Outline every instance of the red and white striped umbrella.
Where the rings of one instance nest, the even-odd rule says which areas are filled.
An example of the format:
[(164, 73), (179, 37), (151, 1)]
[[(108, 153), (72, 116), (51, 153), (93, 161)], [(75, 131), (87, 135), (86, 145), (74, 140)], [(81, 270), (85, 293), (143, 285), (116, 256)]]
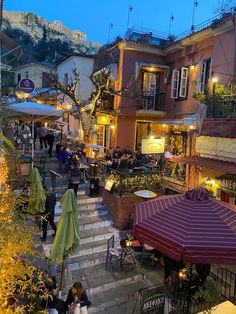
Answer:
[(193, 263), (204, 263), (227, 264), (236, 265), (236, 207), (223, 202), (212, 199), (208, 191), (204, 189), (188, 191), (185, 195), (163, 196), (150, 201), (137, 204), (135, 216), (134, 232), (137, 239), (150, 245), (166, 255), (178, 261), (182, 259), (186, 262)]

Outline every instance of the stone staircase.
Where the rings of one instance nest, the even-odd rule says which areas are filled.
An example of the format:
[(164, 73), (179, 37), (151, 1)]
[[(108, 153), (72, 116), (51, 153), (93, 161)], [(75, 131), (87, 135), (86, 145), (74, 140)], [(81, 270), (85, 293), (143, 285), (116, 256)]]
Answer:
[[(108, 314), (116, 314), (120, 313), (131, 314), (137, 299), (139, 290), (155, 283), (159, 283), (163, 280), (162, 275), (155, 270), (151, 269), (145, 270), (137, 263), (137, 265), (126, 265), (122, 267), (115, 263), (106, 267), (106, 261), (107, 241), (114, 233), (115, 237), (116, 246), (119, 246), (120, 238), (120, 234), (119, 230), (113, 227), (113, 223), (106, 207), (103, 202), (102, 197), (94, 197), (92, 198), (88, 196), (88, 187), (85, 185), (79, 187), (77, 196), (78, 208), (78, 216), (80, 228), (80, 249), (78, 253), (69, 257), (68, 264), (68, 268), (65, 274), (65, 280), (63, 292), (65, 298), (69, 289), (75, 281), (81, 281), (87, 292), (92, 304), (88, 310), (89, 313)], [(58, 200), (55, 212), (55, 222), (58, 223), (61, 213), (61, 207), (59, 201), (62, 195), (66, 191), (68, 184), (66, 174), (62, 178), (57, 179), (56, 191)], [(57, 172), (59, 167), (57, 159), (53, 157), (48, 161), (47, 168), (47, 174), (45, 182), (48, 187), (51, 187), (51, 180), (49, 168)], [(46, 245), (51, 246), (53, 238), (49, 235), (53, 233), (48, 225), (48, 238)]]

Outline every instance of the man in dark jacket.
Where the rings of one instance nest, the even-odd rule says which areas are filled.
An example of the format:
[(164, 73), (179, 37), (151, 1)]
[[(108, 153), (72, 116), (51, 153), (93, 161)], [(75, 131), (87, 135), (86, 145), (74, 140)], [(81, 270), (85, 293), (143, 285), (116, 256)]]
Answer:
[(46, 136), (47, 142), (49, 146), (49, 148), (48, 153), (51, 158), (52, 156), (52, 152), (54, 140), (54, 136), (52, 131), (50, 130), (48, 134)]
[(45, 205), (45, 208), (42, 226), (43, 231), (43, 235), (41, 238), (42, 241), (46, 241), (47, 235), (47, 227), (48, 221), (54, 231), (54, 236), (55, 236), (57, 228), (54, 222), (54, 217), (56, 201), (56, 197), (55, 193), (52, 192), (47, 194)]

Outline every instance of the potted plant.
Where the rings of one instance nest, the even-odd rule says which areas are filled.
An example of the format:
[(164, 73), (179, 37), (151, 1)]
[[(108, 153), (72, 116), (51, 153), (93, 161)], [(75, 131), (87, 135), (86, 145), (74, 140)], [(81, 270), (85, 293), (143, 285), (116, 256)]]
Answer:
[(192, 97), (201, 103), (205, 103), (206, 99), (206, 95), (202, 92), (195, 92), (192, 96)]
[(21, 175), (24, 176), (29, 176), (31, 170), (31, 166), (33, 161), (33, 158), (29, 155), (21, 155), (19, 158), (20, 167)]

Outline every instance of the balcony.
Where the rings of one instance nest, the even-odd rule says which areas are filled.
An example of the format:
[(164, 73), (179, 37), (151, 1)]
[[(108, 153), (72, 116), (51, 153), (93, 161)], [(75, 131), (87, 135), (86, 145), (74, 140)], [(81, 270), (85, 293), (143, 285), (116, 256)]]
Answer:
[(236, 95), (234, 94), (235, 95), (216, 96), (211, 98), (208, 103), (207, 108), (207, 117), (210, 118), (229, 118), (233, 115), (236, 115)]
[(137, 109), (136, 114), (139, 115), (145, 115), (164, 116), (165, 114), (165, 93), (159, 93), (148, 91), (142, 91), (142, 93), (137, 105)]

